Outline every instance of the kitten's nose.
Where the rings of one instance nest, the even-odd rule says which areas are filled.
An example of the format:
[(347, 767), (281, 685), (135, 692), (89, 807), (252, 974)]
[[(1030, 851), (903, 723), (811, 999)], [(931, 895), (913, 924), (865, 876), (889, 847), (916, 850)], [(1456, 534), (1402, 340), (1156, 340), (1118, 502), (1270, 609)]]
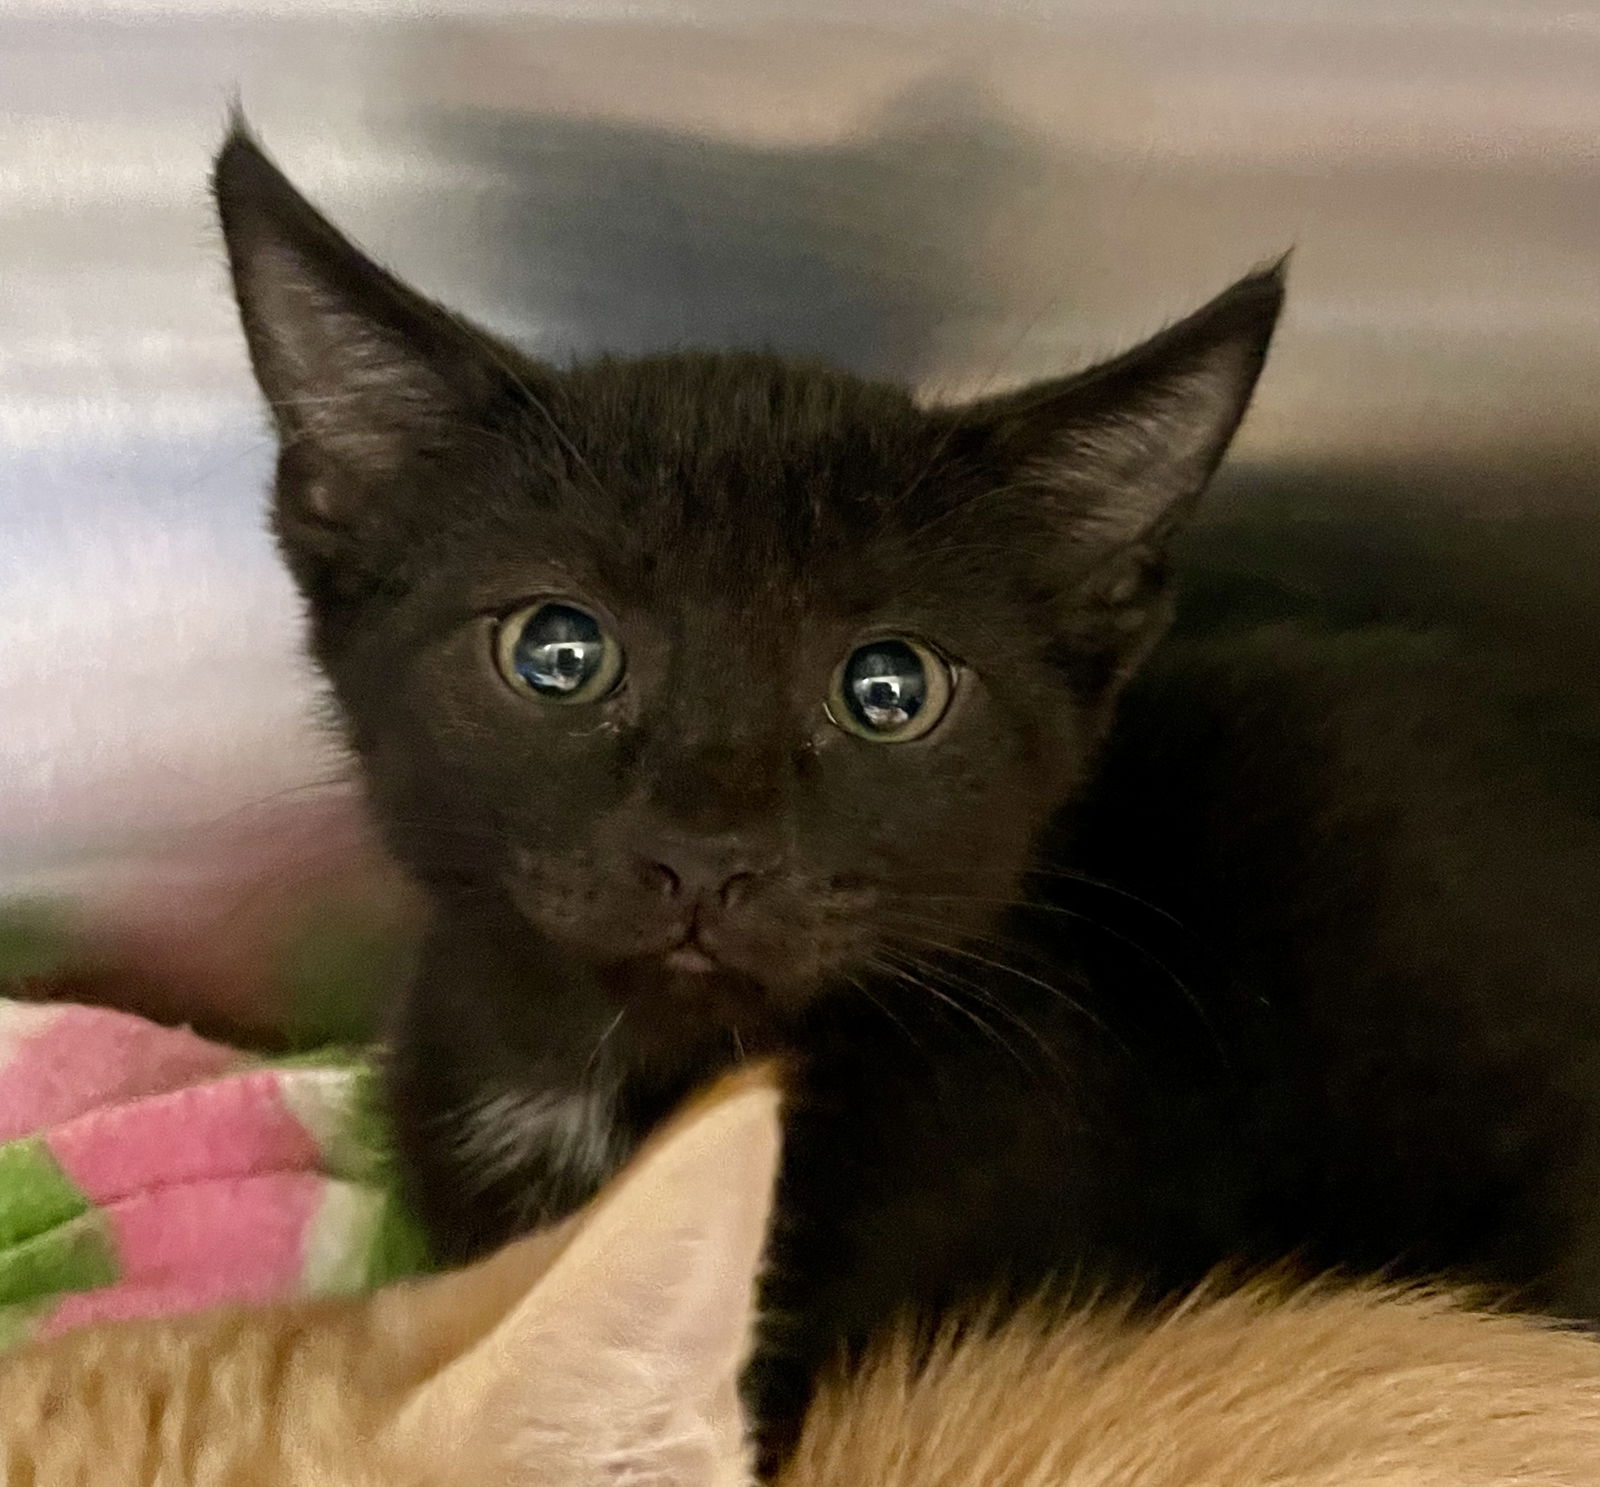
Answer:
[(741, 840), (711, 839), (686, 839), (652, 843), (650, 854), (641, 860), (641, 875), (664, 899), (731, 906), (752, 883), (775, 865), (771, 856), (754, 850), (750, 844)]

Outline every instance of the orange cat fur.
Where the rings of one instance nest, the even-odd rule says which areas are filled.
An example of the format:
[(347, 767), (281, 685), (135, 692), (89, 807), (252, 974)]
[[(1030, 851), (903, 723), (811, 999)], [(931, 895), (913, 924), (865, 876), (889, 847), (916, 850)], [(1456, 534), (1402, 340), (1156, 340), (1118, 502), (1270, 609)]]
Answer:
[[(749, 1466), (733, 1388), (751, 1333), (751, 1303), (778, 1149), (778, 1095), (765, 1075), (731, 1080), (686, 1114), (580, 1217), (467, 1270), (362, 1298), (96, 1328), (0, 1357), (0, 1482), (6, 1487), (746, 1487)], [(825, 1383), (778, 1487), (1593, 1487), (1600, 1482), (1600, 1345), (1530, 1321), (1475, 1312), (1448, 1297), (1367, 1290), (1279, 1292), (1263, 1288), (1199, 1299), (1149, 1325), (1107, 1313), (1065, 1319), (1034, 1313), (942, 1343), (921, 1363), (909, 1340), (893, 1341), (856, 1374)]]
[(1525, 1319), (1477, 1312), (1444, 1295), (1357, 1289), (1291, 1292), (1262, 1287), (1194, 1301), (1152, 1325), (1133, 1325), (1113, 1317), (1062, 1320), (1029, 1313), (963, 1341), (946, 1341), (920, 1366), (909, 1341), (898, 1340), (848, 1382), (822, 1389), (780, 1487), (1358, 1487), (1593, 1487), (1600, 1482), (1600, 1343)]

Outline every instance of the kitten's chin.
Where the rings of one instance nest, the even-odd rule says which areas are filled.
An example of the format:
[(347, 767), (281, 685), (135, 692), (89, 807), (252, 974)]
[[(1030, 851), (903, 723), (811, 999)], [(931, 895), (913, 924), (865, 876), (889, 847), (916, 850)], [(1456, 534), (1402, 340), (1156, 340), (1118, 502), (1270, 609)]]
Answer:
[(748, 1052), (776, 1040), (785, 1021), (807, 999), (795, 997), (793, 992), (781, 993), (755, 976), (722, 965), (693, 947), (656, 955), (637, 956), (607, 964), (599, 970), (600, 985), (619, 1008), (667, 1018), (673, 1025), (686, 1023), (733, 1034)]

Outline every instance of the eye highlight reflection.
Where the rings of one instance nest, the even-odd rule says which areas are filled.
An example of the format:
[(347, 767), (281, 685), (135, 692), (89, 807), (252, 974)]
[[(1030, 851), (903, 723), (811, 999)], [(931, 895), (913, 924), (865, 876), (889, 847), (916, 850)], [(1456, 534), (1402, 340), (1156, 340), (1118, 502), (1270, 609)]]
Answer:
[(496, 634), (496, 661), (503, 676), (516, 689), (545, 701), (571, 705), (595, 701), (609, 694), (622, 678), (623, 664), (622, 648), (593, 613), (579, 606), (562, 601), (544, 601), (515, 612), (501, 621)]
[(906, 637), (885, 637), (861, 645), (843, 661), (835, 675), (827, 705), (828, 718), (845, 731), (872, 742), (901, 743), (923, 737), (938, 723), (947, 709), (954, 689), (950, 666), (927, 645)]

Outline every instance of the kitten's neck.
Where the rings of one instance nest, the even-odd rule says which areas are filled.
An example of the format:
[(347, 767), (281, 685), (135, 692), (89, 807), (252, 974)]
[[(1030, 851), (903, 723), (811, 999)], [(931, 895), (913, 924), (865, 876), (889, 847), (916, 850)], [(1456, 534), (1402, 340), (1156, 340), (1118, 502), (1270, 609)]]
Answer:
[[(593, 969), (567, 956), (515, 916), (492, 905), (441, 906), (424, 941), (415, 978), (400, 1002), (389, 1084), (397, 1131), (424, 1215), (447, 1240), (448, 1259), (467, 1259), (530, 1227), (564, 1217), (592, 1197), (685, 1094), (737, 1060), (740, 1050), (726, 1032), (611, 1001)], [(466, 1231), (459, 1225), (462, 1183), (476, 1191), (479, 1222)]]

